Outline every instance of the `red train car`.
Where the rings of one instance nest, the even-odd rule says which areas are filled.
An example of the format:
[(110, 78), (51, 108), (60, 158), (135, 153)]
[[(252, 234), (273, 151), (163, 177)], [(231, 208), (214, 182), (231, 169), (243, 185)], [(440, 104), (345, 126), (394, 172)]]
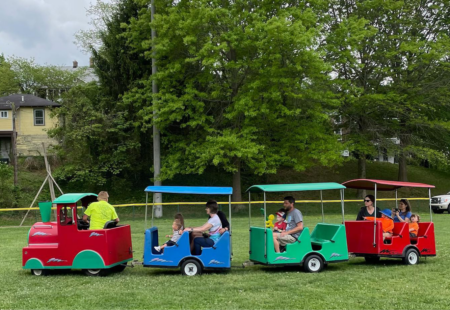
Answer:
[(82, 206), (88, 207), (89, 203), (96, 201), (97, 195), (93, 194), (79, 193), (81, 194), (66, 194), (59, 197), (52, 203), (57, 205), (57, 222), (49, 222), (51, 207), (51, 203), (45, 208), (41, 208), (42, 222), (35, 223), (30, 230), (28, 236), (28, 246), (23, 248), (23, 269), (30, 269), (33, 275), (45, 275), (50, 269), (83, 269), (88, 276), (104, 275), (110, 270), (121, 271), (126, 267), (127, 262), (133, 260), (132, 251), (131, 231), (129, 225), (122, 225), (108, 229), (94, 230), (88, 230), (88, 225), (77, 218), (77, 204), (80, 200)]
[[(436, 256), (436, 247), (435, 240), (434, 225), (432, 221), (419, 223), (419, 232), (417, 238), (410, 238), (408, 223), (394, 223), (393, 236), (383, 241), (383, 233), (380, 221), (345, 221), (347, 235), (348, 251), (354, 255), (365, 257), (366, 261), (371, 262), (377, 262), (381, 257), (392, 258), (401, 258), (405, 264), (413, 265), (418, 263), (420, 257), (431, 256)], [(414, 187), (427, 188), (431, 198), (430, 189), (435, 186), (420, 183), (400, 182), (380, 180), (359, 179), (349, 181), (342, 183), (348, 188), (375, 190), (375, 199), (377, 191), (388, 191), (395, 190), (397, 195), (397, 190), (402, 187)], [(432, 219), (430, 210), (430, 221)]]

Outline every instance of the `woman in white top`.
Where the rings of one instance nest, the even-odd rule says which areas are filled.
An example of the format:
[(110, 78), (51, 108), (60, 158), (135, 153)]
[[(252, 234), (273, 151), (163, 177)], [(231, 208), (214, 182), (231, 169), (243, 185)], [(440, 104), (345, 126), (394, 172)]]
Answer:
[(207, 231), (207, 236), (195, 237), (193, 240), (194, 249), (193, 252), (194, 255), (201, 255), (201, 248), (213, 247), (214, 245), (220, 237), (220, 230), (222, 226), (219, 216), (217, 214), (218, 210), (218, 206), (216, 200), (209, 200), (206, 204), (206, 213), (211, 216), (206, 223), (199, 227), (186, 228), (184, 231), (193, 232), (203, 232)]

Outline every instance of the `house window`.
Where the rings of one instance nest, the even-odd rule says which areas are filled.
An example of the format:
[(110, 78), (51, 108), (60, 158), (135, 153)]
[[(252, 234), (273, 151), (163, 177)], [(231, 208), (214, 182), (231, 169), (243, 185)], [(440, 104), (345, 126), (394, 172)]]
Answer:
[(44, 109), (35, 109), (34, 112), (34, 125), (37, 126), (44, 126), (45, 124), (45, 118)]
[(0, 118), (8, 118), (8, 111), (0, 111)]

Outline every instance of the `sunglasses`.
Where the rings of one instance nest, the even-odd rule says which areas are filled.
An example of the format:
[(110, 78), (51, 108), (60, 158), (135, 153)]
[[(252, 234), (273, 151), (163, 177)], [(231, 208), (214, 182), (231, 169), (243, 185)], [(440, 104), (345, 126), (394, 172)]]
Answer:
[(372, 200), (364, 200), (364, 202), (370, 202)]

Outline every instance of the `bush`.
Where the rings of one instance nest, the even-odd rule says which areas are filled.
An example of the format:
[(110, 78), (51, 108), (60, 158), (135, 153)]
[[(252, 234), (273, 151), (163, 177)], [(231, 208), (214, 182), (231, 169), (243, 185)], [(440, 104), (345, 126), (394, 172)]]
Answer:
[(14, 191), (14, 187), (12, 178), (13, 174), (13, 167), (7, 164), (0, 162), (0, 207), (12, 207), (15, 203)]

